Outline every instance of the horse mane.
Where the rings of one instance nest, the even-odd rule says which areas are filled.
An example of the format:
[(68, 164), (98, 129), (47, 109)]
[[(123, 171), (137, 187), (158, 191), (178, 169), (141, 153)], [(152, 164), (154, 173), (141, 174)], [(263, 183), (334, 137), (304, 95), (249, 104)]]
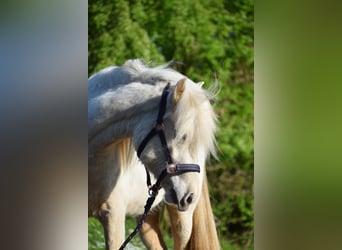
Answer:
[[(203, 83), (195, 83), (191, 80), (187, 78), (187, 86), (188, 90), (184, 92), (182, 97), (177, 104), (174, 113), (176, 129), (184, 132), (185, 133), (190, 131), (194, 133), (192, 137), (191, 150), (194, 154), (207, 156), (210, 153), (216, 157), (215, 144), (215, 136), (217, 119), (214, 111), (209, 102), (216, 99), (216, 85), (212, 85), (208, 90), (202, 88)], [(134, 60), (129, 60), (120, 68), (125, 72), (131, 76), (131, 81), (137, 81), (146, 84), (156, 85), (162, 82), (162, 87), (164, 87), (166, 82), (171, 82), (173, 86), (181, 79), (186, 77), (177, 71), (173, 70), (170, 66), (172, 62), (156, 67), (150, 67), (145, 64), (139, 59), (132, 59)], [(196, 129), (193, 128), (195, 124)]]
[[(185, 76), (178, 72), (170, 68), (170, 64), (166, 64), (158, 67), (150, 67), (142, 62), (140, 59), (133, 59), (128, 61), (120, 67), (111, 66), (104, 69), (89, 78), (89, 95), (91, 99), (88, 105), (88, 117), (89, 131), (88, 140), (90, 140), (102, 129), (120, 120), (122, 115), (127, 115), (127, 110), (137, 104), (136, 102), (143, 103), (160, 95), (161, 90), (165, 87), (165, 82), (171, 82), (174, 89), (176, 83)], [(173, 113), (175, 120), (175, 127), (181, 133), (192, 133), (190, 148), (193, 157), (198, 157), (198, 162), (203, 162), (209, 152), (215, 156), (215, 143), (216, 117), (210, 102), (216, 97), (211, 91), (203, 89), (201, 84), (197, 84), (187, 78), (187, 85), (188, 91), (184, 92), (183, 97), (179, 100)], [(133, 96), (131, 102), (122, 96)], [(118, 105), (111, 105), (111, 100), (116, 100)], [(143, 108), (145, 113), (149, 105), (145, 105)], [(132, 94), (134, 93), (141, 93), (137, 96)], [(125, 84), (125, 88), (119, 88)], [(159, 102), (159, 98), (154, 101)], [(102, 112), (98, 112), (101, 108)], [(114, 91), (117, 89), (121, 91)], [(106, 105), (105, 109), (103, 105)]]
[(209, 195), (207, 179), (206, 174), (203, 181), (202, 192), (200, 199), (197, 205), (193, 214), (193, 223), (191, 236), (186, 250), (208, 249), (213, 250), (220, 250), (220, 245), (218, 239), (214, 218), (210, 202)]
[(169, 67), (172, 64), (170, 63), (155, 67), (150, 67), (139, 59), (130, 59), (125, 62), (122, 66), (110, 66), (103, 69), (93, 75), (89, 78), (88, 91), (91, 93), (99, 91), (106, 91), (117, 87), (121, 85), (125, 85), (134, 82), (139, 82), (145, 84), (149, 84), (154, 85), (158, 82), (172, 81), (176, 81), (180, 79), (183, 75)]
[(215, 140), (216, 124), (217, 120), (216, 115), (210, 103), (216, 96), (208, 90), (203, 89), (200, 84), (196, 84), (190, 80), (187, 80), (186, 88), (189, 90), (184, 91), (182, 97), (177, 104), (174, 112), (175, 120), (175, 126), (179, 134), (191, 133), (191, 137), (190, 151), (195, 159), (197, 158), (199, 163), (204, 162), (209, 153), (216, 157), (215, 144)]
[(126, 169), (128, 166), (138, 164), (139, 160), (137, 156), (136, 155), (135, 150), (133, 146), (132, 138), (124, 138), (119, 140), (115, 143), (116, 145), (116, 153), (122, 169)]

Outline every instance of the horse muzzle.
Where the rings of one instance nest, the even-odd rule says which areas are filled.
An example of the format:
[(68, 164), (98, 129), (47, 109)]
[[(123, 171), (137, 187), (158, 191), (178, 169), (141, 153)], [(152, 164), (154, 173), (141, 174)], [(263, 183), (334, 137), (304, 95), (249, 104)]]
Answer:
[(195, 194), (192, 192), (188, 192), (184, 193), (180, 192), (176, 192), (174, 188), (171, 189), (165, 193), (165, 202), (169, 205), (177, 206), (178, 210), (181, 211), (186, 211), (189, 209), (190, 205), (194, 203), (195, 199)]

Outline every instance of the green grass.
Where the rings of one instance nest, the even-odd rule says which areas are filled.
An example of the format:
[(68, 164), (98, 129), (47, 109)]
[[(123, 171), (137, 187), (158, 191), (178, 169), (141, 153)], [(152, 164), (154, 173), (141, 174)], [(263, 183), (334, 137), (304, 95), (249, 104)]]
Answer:
[[(89, 218), (88, 221), (88, 250), (103, 250), (105, 249), (105, 245), (103, 229), (102, 225), (97, 220), (93, 218)], [(137, 234), (129, 244), (127, 248), (128, 250), (131, 249), (131, 250), (146, 249), (142, 243), (138, 235)], [(136, 220), (130, 217), (126, 217), (126, 236), (127, 236), (133, 231), (136, 226)], [(164, 235), (164, 240), (169, 250), (173, 248), (173, 243), (171, 235), (166, 234), (168, 235)]]
[[(88, 218), (88, 250), (105, 250), (105, 246), (103, 230), (102, 226), (97, 220), (93, 218)], [(225, 239), (221, 238), (220, 243), (222, 250), (253, 250), (253, 248), (242, 248), (241, 246), (235, 245)], [(135, 236), (127, 248), (129, 250), (140, 250), (147, 249), (143, 245), (139, 237), (140, 236)], [(136, 224), (135, 220), (131, 217), (127, 217), (126, 222), (126, 236), (135, 228)], [(171, 234), (164, 234), (163, 237), (168, 249), (173, 249), (173, 242)]]

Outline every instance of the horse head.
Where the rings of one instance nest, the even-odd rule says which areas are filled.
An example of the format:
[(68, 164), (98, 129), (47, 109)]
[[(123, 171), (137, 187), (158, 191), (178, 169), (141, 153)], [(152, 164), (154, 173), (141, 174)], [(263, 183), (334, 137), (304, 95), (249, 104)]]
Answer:
[[(163, 180), (161, 184), (165, 191), (165, 202), (169, 204), (173, 204), (177, 206), (179, 211), (193, 210), (198, 202), (202, 189), (203, 178), (205, 174), (205, 162), (206, 158), (209, 153), (214, 153), (215, 140), (214, 135), (216, 127), (216, 117), (210, 102), (212, 95), (209, 91), (203, 89), (201, 84), (197, 84), (186, 78), (182, 78), (172, 84), (165, 98), (165, 105), (160, 100), (160, 105), (143, 120), (139, 123), (134, 132), (133, 141), (136, 149), (141, 150), (138, 153), (140, 159), (150, 173), (157, 179), (164, 170), (170, 161), (175, 164), (193, 164), (199, 166), (200, 172), (177, 172), (169, 175)], [(162, 118), (158, 117), (157, 122), (158, 130), (162, 130), (165, 143), (163, 144), (163, 139), (153, 135), (148, 138), (152, 128), (156, 128), (156, 119), (159, 109), (159, 116), (162, 108), (163, 110)], [(145, 144), (142, 148), (140, 144)]]

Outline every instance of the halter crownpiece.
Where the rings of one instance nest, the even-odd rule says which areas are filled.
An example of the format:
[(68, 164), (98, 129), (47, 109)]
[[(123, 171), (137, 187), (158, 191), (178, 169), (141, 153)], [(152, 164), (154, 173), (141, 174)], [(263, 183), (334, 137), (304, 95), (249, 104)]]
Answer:
[(167, 103), (167, 99), (170, 89), (170, 83), (168, 83), (165, 88), (164, 88), (159, 106), (159, 110), (157, 118), (155, 124), (151, 130), (143, 140), (139, 146), (137, 152), (138, 159), (140, 157), (147, 144), (155, 135), (159, 136), (163, 151), (165, 156), (166, 162), (166, 166), (160, 174), (155, 184), (153, 185), (151, 184), (151, 180), (149, 172), (145, 166), (147, 181), (148, 191), (149, 197), (144, 208), (144, 212), (137, 225), (133, 232), (126, 239), (119, 249), (119, 250), (123, 250), (141, 228), (144, 221), (158, 193), (161, 188), (161, 184), (164, 179), (167, 175), (182, 174), (188, 172), (200, 172), (200, 168), (198, 164), (184, 164), (174, 163), (169, 149), (167, 143), (166, 138), (164, 132), (164, 126), (163, 119), (166, 109)]

